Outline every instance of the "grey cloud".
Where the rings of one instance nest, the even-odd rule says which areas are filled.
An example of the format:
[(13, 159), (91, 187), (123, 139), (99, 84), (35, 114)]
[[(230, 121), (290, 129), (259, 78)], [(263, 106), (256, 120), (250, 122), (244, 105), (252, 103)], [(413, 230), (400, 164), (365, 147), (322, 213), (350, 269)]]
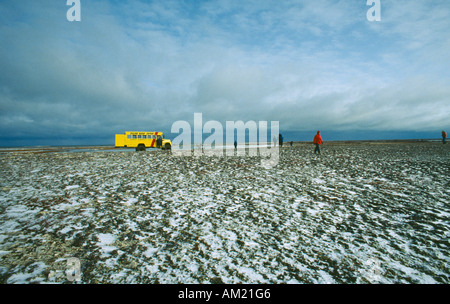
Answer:
[[(204, 112), (204, 119), (219, 120), (280, 120), (280, 127), (290, 131), (315, 129), (317, 125), (334, 130), (361, 129), (408, 130), (441, 128), (449, 125), (445, 119), (449, 113), (448, 73), (442, 73), (450, 67), (442, 60), (449, 46), (445, 26), (448, 22), (441, 17), (434, 23), (431, 17), (416, 12), (412, 21), (401, 21), (408, 13), (388, 11), (389, 4), (398, 11), (401, 7), (389, 1), (383, 2), (386, 12), (386, 24), (365, 24), (365, 6), (346, 1), (296, 2), (282, 2), (278, 6), (271, 2), (208, 2), (196, 8), (180, 6), (176, 1), (147, 3), (138, 1), (114, 5), (105, 2), (83, 2), (83, 19), (79, 24), (65, 21), (66, 6), (28, 1), (12, 5), (0, 4), (0, 17), (9, 12), (15, 16), (6, 18), (1, 29), (0, 66), (3, 72), (0, 76), (0, 130), (3, 134), (32, 135), (44, 133), (84, 136), (97, 132), (108, 134), (134, 129), (164, 128), (168, 131), (175, 120), (191, 120), (194, 112)], [(400, 36), (412, 44), (421, 37), (427, 37), (419, 51), (404, 47), (397, 40)], [(379, 49), (370, 49), (366, 45), (373, 37), (380, 43)], [(417, 21), (418, 25), (408, 29), (408, 23)], [(435, 33), (420, 28), (429, 26)], [(414, 10), (415, 1), (409, 9)], [(389, 29), (385, 25), (396, 25)]]

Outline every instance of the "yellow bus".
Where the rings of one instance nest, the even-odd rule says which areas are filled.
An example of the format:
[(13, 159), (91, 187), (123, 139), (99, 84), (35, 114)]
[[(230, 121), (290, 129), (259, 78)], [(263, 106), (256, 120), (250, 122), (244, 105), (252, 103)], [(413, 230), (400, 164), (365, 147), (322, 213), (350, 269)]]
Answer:
[(115, 134), (115, 147), (129, 147), (136, 148), (136, 151), (145, 151), (145, 148), (153, 147), (151, 148), (171, 149), (172, 145), (170, 139), (165, 139), (162, 132), (148, 132), (132, 131), (128, 131), (123, 134)]

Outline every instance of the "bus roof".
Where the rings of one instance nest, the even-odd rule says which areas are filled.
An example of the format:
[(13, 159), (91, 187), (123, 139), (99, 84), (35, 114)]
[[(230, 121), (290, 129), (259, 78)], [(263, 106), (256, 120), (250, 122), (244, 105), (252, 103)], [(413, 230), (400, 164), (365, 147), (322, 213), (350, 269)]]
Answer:
[(126, 130), (125, 135), (161, 135), (164, 133), (162, 132), (154, 132), (138, 131), (127, 131)]

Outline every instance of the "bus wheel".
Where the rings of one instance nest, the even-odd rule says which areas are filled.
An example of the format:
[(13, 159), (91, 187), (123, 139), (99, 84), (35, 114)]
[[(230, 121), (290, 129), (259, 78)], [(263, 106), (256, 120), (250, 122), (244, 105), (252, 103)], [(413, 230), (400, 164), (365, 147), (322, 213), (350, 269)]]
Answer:
[(170, 150), (171, 149), (171, 145), (168, 143), (166, 143), (164, 147), (166, 150)]
[(136, 146), (136, 151), (145, 151), (146, 149), (145, 145), (143, 144), (138, 144), (137, 148)]

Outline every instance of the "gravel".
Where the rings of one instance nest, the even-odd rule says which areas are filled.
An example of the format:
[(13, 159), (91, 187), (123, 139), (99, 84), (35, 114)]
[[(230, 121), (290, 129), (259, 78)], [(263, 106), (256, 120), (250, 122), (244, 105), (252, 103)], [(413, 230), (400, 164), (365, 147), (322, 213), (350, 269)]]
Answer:
[[(261, 166), (261, 158), (254, 156), (176, 156), (167, 151), (83, 150), (63, 152), (23, 150), (0, 152), (0, 283), (226, 283), (450, 283), (449, 260), (450, 216), (449, 193), (449, 147), (436, 143), (359, 143), (325, 144), (320, 156), (313, 154), (313, 145), (297, 143), (292, 147), (281, 147), (278, 165), (268, 170)], [(68, 260), (79, 259), (80, 269), (72, 269)], [(72, 280), (77, 270), (80, 280)]]

